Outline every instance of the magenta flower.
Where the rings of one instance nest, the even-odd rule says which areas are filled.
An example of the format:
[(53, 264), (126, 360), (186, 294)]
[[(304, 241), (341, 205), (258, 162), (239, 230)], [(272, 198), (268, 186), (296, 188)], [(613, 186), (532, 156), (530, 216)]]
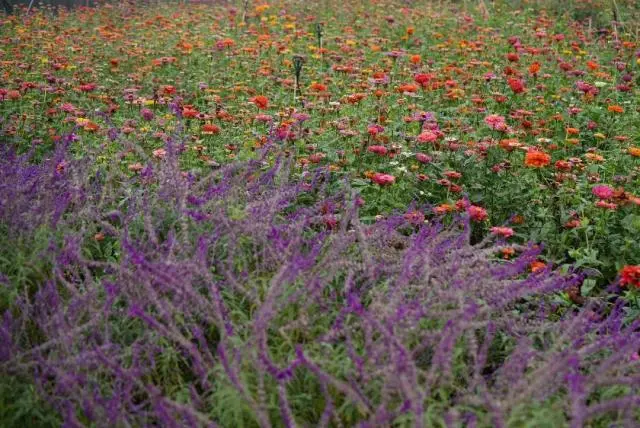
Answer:
[(597, 185), (592, 188), (592, 194), (596, 196), (598, 198), (603, 200), (610, 199), (614, 194), (614, 190), (610, 187), (607, 185)]
[(415, 157), (418, 162), (425, 164), (429, 163), (432, 161), (432, 157), (424, 153), (416, 153)]

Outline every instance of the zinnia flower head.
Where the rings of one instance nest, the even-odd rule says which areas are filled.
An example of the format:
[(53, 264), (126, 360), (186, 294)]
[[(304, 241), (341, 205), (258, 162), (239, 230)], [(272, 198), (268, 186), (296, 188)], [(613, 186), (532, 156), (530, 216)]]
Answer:
[(384, 132), (384, 127), (381, 127), (383, 126), (376, 124), (372, 124), (374, 125), (369, 125), (367, 131), (369, 135), (374, 136), (375, 136), (380, 133)]
[(470, 205), (467, 209), (467, 211), (470, 216), (471, 220), (477, 222), (481, 222), (487, 219), (488, 217), (487, 211), (483, 208), (475, 205)]
[(431, 74), (423, 73), (419, 73), (421, 74), (416, 74), (414, 77), (414, 81), (423, 87), (425, 87), (429, 84), (431, 80), (435, 78), (435, 75)]
[(154, 114), (153, 111), (147, 108), (143, 108), (140, 112), (140, 113), (142, 117), (145, 121), (150, 121), (154, 118)]
[(547, 166), (551, 160), (551, 156), (543, 152), (535, 150), (532, 150), (526, 153), (525, 160), (525, 165), (528, 167), (537, 168), (541, 168)]
[(437, 141), (438, 137), (436, 133), (429, 130), (426, 130), (419, 134), (417, 138), (417, 141), (421, 143), (432, 143), (436, 141)]
[(417, 161), (424, 164), (430, 163), (432, 161), (432, 157), (424, 153), (420, 153), (420, 152), (415, 155)]
[(395, 178), (393, 175), (380, 173), (375, 173), (371, 178), (372, 181), (377, 184), (381, 186), (391, 185), (395, 182)]
[(381, 145), (371, 145), (373, 146), (369, 146), (367, 150), (372, 153), (374, 153), (380, 155), (386, 155), (388, 151), (387, 148)]
[(490, 229), (491, 233), (497, 236), (499, 236), (504, 238), (508, 238), (514, 235), (514, 231), (512, 228), (495, 226)]
[(454, 207), (452, 205), (448, 204), (442, 204), (435, 207), (433, 209), (434, 213), (437, 214), (445, 214), (454, 211)]
[(213, 124), (206, 124), (202, 126), (202, 133), (208, 135), (214, 135), (219, 133), (220, 129), (217, 125)]
[(524, 92), (525, 88), (525, 86), (522, 80), (514, 78), (508, 78), (508, 83), (510, 87), (515, 94), (518, 94)]
[(540, 261), (535, 261), (530, 264), (530, 271), (534, 273), (539, 272), (545, 269), (546, 268), (546, 264), (544, 262)]
[(628, 152), (631, 156), (636, 157), (640, 157), (640, 147), (630, 147), (628, 150)]
[(410, 211), (404, 214), (404, 219), (409, 223), (416, 225), (421, 224), (424, 222), (425, 218), (424, 214), (420, 211), (414, 210), (415, 211)]
[(620, 284), (623, 286), (635, 286), (636, 288), (640, 288), (640, 265), (625, 265), (620, 272)]
[(507, 127), (505, 118), (502, 116), (494, 114), (492, 114), (485, 117), (484, 121), (489, 127), (493, 129), (502, 131), (506, 130)]
[(592, 188), (592, 194), (598, 198), (602, 200), (604, 200), (612, 198), (614, 194), (614, 190), (610, 187), (606, 185), (597, 185)]
[(257, 96), (252, 98), (251, 101), (260, 109), (266, 109), (268, 106), (269, 102), (267, 97), (265, 96), (259, 95)]
[(152, 153), (155, 158), (160, 159), (164, 159), (167, 153), (165, 149), (161, 148), (157, 149), (154, 149)]
[(603, 200), (598, 200), (595, 205), (600, 208), (602, 208), (610, 210), (615, 210), (617, 209), (617, 205), (616, 204), (611, 202), (607, 202)]

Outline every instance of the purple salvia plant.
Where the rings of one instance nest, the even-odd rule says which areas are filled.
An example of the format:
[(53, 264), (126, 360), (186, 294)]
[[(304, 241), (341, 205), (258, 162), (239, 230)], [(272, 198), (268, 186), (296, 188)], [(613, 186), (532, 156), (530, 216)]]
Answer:
[[(469, 220), (461, 217), (450, 226), (411, 222), (400, 213), (368, 225), (359, 221), (356, 194), (329, 192), (331, 176), (324, 171), (294, 180), (294, 165), (269, 144), (259, 160), (231, 164), (211, 172), (198, 174), (181, 172), (176, 155), (181, 143), (168, 139), (165, 160), (148, 162), (147, 172), (136, 176), (91, 174), (87, 165), (70, 161), (63, 145), (50, 160), (36, 166), (7, 150), (1, 160), (0, 215), (10, 234), (20, 235), (39, 227), (55, 227), (64, 238), (52, 240), (45, 255), (52, 268), (35, 292), (23, 293), (5, 310), (0, 327), (0, 371), (31, 381), (67, 426), (155, 426), (266, 426), (343, 425), (378, 426), (405, 423), (419, 426), (506, 426), (530, 404), (553, 402), (572, 426), (583, 426), (604, 413), (628, 426), (638, 422), (640, 363), (631, 357), (640, 347), (638, 324), (625, 322), (623, 305), (615, 301), (593, 300), (578, 309), (554, 304), (554, 295), (580, 284), (583, 277), (575, 272), (561, 274), (550, 269), (530, 274), (527, 267), (541, 252), (540, 246), (517, 247), (521, 255), (513, 261), (497, 261), (502, 244), (486, 240), (471, 246)], [(94, 248), (117, 248), (110, 258)], [(98, 230), (105, 235), (102, 241), (92, 239)]]

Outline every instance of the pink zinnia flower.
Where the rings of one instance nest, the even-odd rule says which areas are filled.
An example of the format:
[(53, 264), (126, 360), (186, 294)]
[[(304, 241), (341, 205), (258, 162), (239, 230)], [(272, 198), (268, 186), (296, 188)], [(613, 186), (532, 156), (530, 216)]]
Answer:
[(436, 133), (429, 130), (427, 130), (418, 135), (417, 140), (418, 142), (423, 143), (432, 143), (436, 141), (437, 141), (438, 137)]
[(615, 210), (617, 209), (617, 205), (614, 203), (607, 202), (603, 200), (598, 200), (595, 205), (600, 208), (603, 208), (611, 210)]
[(166, 155), (166, 150), (161, 148), (159, 149), (153, 150), (153, 156), (159, 159), (163, 159)]
[(489, 127), (493, 129), (502, 131), (506, 129), (507, 127), (506, 122), (504, 117), (499, 115), (493, 114), (492, 114), (485, 117), (484, 121)]
[(369, 146), (367, 150), (372, 153), (374, 153), (380, 155), (386, 155), (388, 151), (386, 147), (379, 145), (371, 145), (373, 146)]
[(405, 213), (403, 217), (408, 223), (415, 224), (415, 225), (420, 224), (424, 222), (425, 218), (424, 214), (422, 212), (415, 210), (417, 211), (412, 211)]
[(372, 181), (377, 184), (381, 186), (389, 185), (394, 183), (395, 182), (395, 178), (393, 175), (380, 173), (375, 173), (371, 178)]
[(478, 222), (485, 221), (488, 217), (487, 211), (483, 208), (478, 206), (472, 205), (470, 205), (467, 209), (467, 211), (473, 221)]
[(273, 120), (272, 116), (271, 116), (267, 114), (259, 114), (255, 116), (254, 119), (255, 120), (259, 122), (269, 123), (270, 122)]
[(415, 156), (417, 161), (424, 164), (430, 163), (432, 161), (432, 157), (429, 156), (429, 155), (422, 153), (416, 153), (416, 155)]
[(495, 226), (497, 227), (492, 227), (490, 230), (492, 234), (506, 238), (508, 238), (514, 235), (514, 231), (512, 228), (506, 227), (499, 227)]
[(614, 190), (610, 187), (606, 185), (597, 185), (592, 188), (592, 194), (596, 196), (598, 198), (602, 200), (610, 199), (614, 194)]

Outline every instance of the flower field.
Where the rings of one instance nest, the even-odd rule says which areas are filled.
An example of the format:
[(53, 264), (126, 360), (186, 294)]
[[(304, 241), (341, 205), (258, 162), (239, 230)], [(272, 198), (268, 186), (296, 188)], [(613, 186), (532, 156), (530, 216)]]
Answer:
[(107, 3), (69, 10), (43, 6), (0, 18), (0, 426), (365, 426), (572, 426), (636, 426), (640, 425), (640, 10), (634, 1), (490, 1), (468, 2), (374, 0)]

